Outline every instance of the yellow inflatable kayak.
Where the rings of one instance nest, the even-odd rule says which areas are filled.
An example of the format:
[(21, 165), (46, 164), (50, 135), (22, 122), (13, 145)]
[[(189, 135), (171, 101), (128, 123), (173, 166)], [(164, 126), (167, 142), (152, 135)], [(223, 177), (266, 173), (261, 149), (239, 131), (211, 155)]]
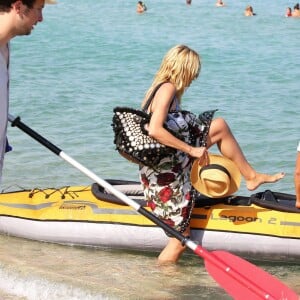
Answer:
[[(0, 194), (0, 233), (41, 241), (65, 244), (104, 247), (150, 251), (160, 251), (166, 243), (168, 238), (162, 229), (111, 194), (107, 192), (96, 183), (91, 186), (66, 186), (59, 188), (39, 189), (4, 192)], [(193, 212), (191, 223), (191, 239), (199, 243), (208, 250), (223, 249), (247, 258), (251, 258), (260, 260), (300, 262), (300, 210), (295, 208), (295, 196), (287, 194), (267, 191), (255, 194), (250, 197), (233, 196), (222, 199), (213, 199), (200, 197), (196, 202), (196, 207)], [(112, 186), (144, 206), (143, 196), (139, 183), (131, 181), (117, 180), (107, 180)]]

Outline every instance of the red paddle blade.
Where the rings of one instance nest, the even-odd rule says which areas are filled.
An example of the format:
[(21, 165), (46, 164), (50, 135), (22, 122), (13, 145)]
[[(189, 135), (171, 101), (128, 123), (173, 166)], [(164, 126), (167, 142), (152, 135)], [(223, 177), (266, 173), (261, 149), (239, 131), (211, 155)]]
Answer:
[(204, 258), (207, 272), (214, 278), (225, 291), (235, 299), (249, 299), (254, 300), (265, 299), (272, 300), (276, 299), (285, 300), (300, 300), (299, 296), (292, 290), (276, 278), (262, 269), (245, 260), (226, 251), (215, 251), (211, 252), (205, 251), (201, 247), (201, 251), (194, 251)]

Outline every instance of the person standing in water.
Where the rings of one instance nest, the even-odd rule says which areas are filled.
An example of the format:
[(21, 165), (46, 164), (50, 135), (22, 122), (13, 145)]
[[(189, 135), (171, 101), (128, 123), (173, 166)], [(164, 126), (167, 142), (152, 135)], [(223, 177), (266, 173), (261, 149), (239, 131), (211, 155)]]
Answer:
[[(194, 113), (181, 110), (181, 102), (184, 92), (199, 75), (201, 67), (200, 57), (197, 52), (185, 45), (177, 45), (169, 50), (163, 59), (150, 87), (146, 93), (142, 104), (143, 108), (147, 100), (154, 90), (157, 90), (148, 110), (151, 115), (148, 131), (149, 135), (161, 143), (177, 150), (176, 154), (161, 160), (155, 169), (145, 166), (140, 166), (140, 178), (143, 188), (146, 201), (155, 215), (181, 233), (187, 237), (191, 233), (189, 224), (195, 200), (195, 194), (192, 187), (190, 178), (192, 163), (196, 158), (203, 165), (209, 165), (208, 149), (213, 145), (217, 145), (222, 155), (234, 163), (245, 180), (248, 190), (254, 190), (262, 184), (275, 182), (284, 177), (285, 173), (279, 173), (272, 175), (258, 173), (248, 162), (225, 120), (221, 118), (213, 119), (214, 111), (204, 113), (198, 117)], [(158, 257), (160, 263), (170, 262), (175, 264), (186, 248), (176, 238), (170, 237), (169, 241)], [(176, 137), (167, 130), (166, 126), (181, 137), (180, 139)]]

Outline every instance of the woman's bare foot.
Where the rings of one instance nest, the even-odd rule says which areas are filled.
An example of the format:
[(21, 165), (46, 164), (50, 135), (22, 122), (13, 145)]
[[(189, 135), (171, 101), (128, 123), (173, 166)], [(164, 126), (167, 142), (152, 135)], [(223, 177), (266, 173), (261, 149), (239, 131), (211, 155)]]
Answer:
[(251, 191), (257, 189), (261, 184), (268, 183), (272, 183), (276, 182), (281, 179), (285, 176), (285, 173), (283, 172), (272, 175), (259, 173), (256, 173), (254, 178), (246, 180), (246, 185), (248, 189), (249, 190)]

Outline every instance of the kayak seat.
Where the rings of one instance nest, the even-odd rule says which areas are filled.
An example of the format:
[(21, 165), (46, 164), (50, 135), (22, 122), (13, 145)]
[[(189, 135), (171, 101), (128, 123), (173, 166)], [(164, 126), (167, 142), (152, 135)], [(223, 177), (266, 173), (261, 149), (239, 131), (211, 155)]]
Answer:
[[(119, 180), (111, 179), (107, 179), (104, 181), (106, 181), (110, 184), (116, 189), (118, 190), (142, 206), (147, 206), (141, 186), (141, 183), (136, 181)], [(128, 205), (125, 203), (120, 199), (115, 196), (98, 184), (97, 183), (93, 183), (91, 189), (92, 193), (97, 199), (115, 204), (124, 205)]]
[(264, 192), (260, 192), (252, 195), (250, 197), (252, 203), (256, 205), (261, 207), (279, 211), (295, 213), (300, 213), (300, 209), (299, 209), (295, 207), (296, 197), (295, 195), (284, 193), (274, 192), (270, 190), (265, 190)]

